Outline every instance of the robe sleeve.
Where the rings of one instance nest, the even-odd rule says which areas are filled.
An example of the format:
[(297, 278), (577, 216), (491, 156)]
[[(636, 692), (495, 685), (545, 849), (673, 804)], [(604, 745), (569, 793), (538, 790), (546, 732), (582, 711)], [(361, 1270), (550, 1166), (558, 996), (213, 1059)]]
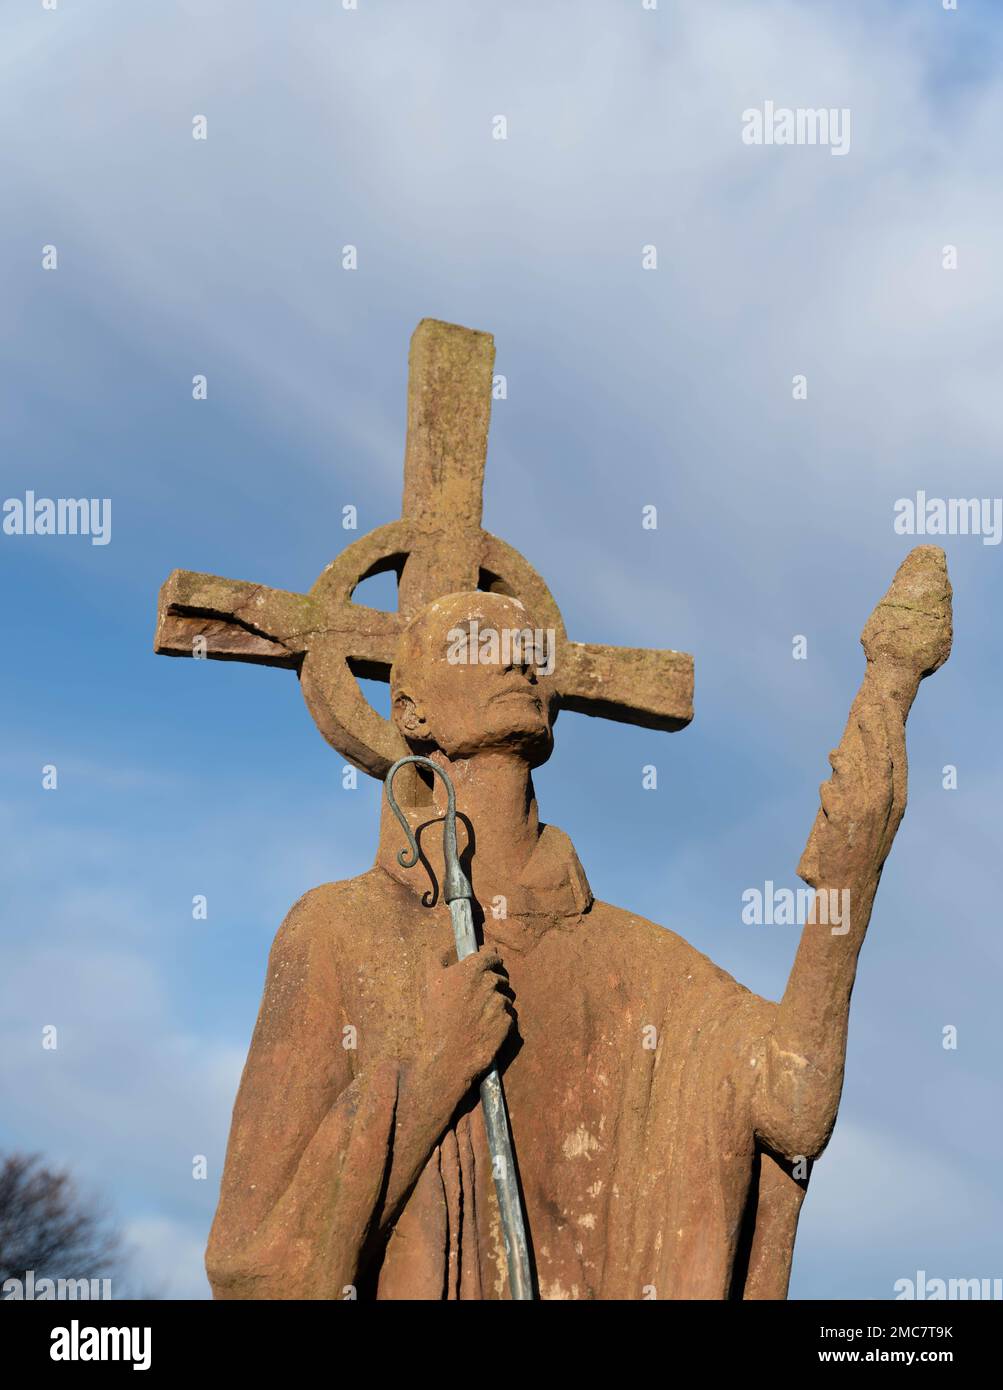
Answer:
[(736, 1279), (732, 1295), (746, 1300), (783, 1300), (787, 1298), (796, 1232), (810, 1172), (810, 1160), (804, 1177), (797, 1177), (797, 1165), (772, 1154), (757, 1141), (752, 1192), (750, 1198), (752, 1221), (745, 1232), (736, 1265)]
[(755, 1059), (753, 1090), (748, 1102), (754, 1146), (752, 1173), (744, 1220), (735, 1255), (730, 1297), (739, 1300), (782, 1300), (787, 1298), (796, 1232), (811, 1169), (811, 1159), (804, 1155), (787, 1155), (771, 1150), (755, 1128), (756, 1098), (763, 1082), (768, 1039), (775, 1025), (777, 1004), (743, 991), (734, 1015), (741, 1030), (743, 1050)]
[(389, 1168), (400, 1067), (394, 1058), (376, 1060), (353, 1075), (352, 1052), (343, 1046), (343, 990), (332, 937), (337, 928), (336, 913), (322, 888), (299, 900), (280, 928), (271, 951), (263, 998), (234, 1108), (218, 1206), (207, 1249), (206, 1268), (216, 1299), (341, 1299), (355, 1296), (367, 1238), (375, 1225)]

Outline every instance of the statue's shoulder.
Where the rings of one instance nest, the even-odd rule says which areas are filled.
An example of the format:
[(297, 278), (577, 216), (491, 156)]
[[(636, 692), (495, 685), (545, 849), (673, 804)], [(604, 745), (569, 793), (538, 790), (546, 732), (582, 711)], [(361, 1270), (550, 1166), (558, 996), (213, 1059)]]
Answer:
[(666, 970), (674, 977), (690, 978), (701, 986), (716, 986), (725, 991), (738, 991), (745, 996), (749, 991), (724, 970), (675, 931), (621, 908), (596, 900), (593, 904), (594, 926), (622, 948), (640, 973), (652, 978), (655, 973)]
[(357, 941), (370, 935), (385, 917), (395, 895), (395, 885), (383, 871), (375, 868), (353, 878), (325, 883), (309, 890), (295, 902), (282, 923), (276, 937), (276, 944), (296, 941), (304, 944), (318, 942), (333, 945), (342, 940)]

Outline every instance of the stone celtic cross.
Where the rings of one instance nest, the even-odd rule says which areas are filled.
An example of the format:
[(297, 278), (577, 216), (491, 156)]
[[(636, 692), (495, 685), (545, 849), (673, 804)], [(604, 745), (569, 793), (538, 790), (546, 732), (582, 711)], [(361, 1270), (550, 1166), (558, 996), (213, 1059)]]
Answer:
[[(483, 589), (520, 598), (539, 627), (553, 629), (556, 642), (554, 673), (561, 708), (660, 730), (678, 730), (692, 719), (693, 660), (685, 653), (578, 643), (568, 640), (559, 610), (544, 581), (517, 551), (481, 527), (483, 484), (493, 380), (494, 345), (492, 335), (426, 318), (411, 339), (402, 516), (350, 544), (323, 572), (307, 596), (180, 569), (172, 572), (160, 592), (154, 651), (166, 655), (244, 661), (296, 670), (310, 713), (327, 742), (358, 768), (382, 780), (391, 764), (408, 750), (392, 723), (378, 714), (363, 696), (357, 677), (388, 680), (398, 638), (412, 616), (434, 599), (452, 592)], [(355, 589), (366, 578), (391, 570), (398, 578), (398, 611), (387, 612), (352, 602)]]

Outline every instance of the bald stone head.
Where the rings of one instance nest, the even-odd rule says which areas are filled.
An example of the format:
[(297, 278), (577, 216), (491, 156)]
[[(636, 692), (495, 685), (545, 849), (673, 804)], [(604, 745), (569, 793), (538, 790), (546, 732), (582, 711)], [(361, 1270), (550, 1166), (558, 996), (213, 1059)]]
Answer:
[(547, 760), (553, 748), (552, 724), (557, 708), (552, 680), (555, 635), (539, 629), (521, 601), (501, 594), (476, 591), (448, 595), (434, 601), (419, 612), (402, 634), (390, 678), (392, 718), (412, 751), (425, 753), (436, 748), (452, 759), (469, 757), (478, 752), (503, 749), (516, 752), (535, 767)]

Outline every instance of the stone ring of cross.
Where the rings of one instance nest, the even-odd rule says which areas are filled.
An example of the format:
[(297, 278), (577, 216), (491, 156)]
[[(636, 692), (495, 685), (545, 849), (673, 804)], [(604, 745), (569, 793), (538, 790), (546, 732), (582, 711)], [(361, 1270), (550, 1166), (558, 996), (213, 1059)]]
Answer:
[[(492, 335), (425, 319), (413, 334), (410, 355), (402, 517), (355, 541), (328, 565), (307, 595), (185, 570), (174, 570), (161, 590), (154, 650), (165, 655), (241, 661), (296, 670), (311, 715), (325, 739), (354, 766), (380, 780), (408, 749), (392, 722), (378, 714), (363, 694), (358, 679), (388, 680), (398, 641), (409, 621), (428, 603), (446, 594), (477, 589), (518, 597), (539, 626), (552, 630), (557, 648), (553, 675), (558, 707), (660, 730), (679, 730), (692, 718), (693, 661), (686, 653), (579, 643), (568, 640), (558, 606), (543, 579), (518, 551), (481, 527), (482, 491), (492, 393), (494, 350)], [(398, 610), (390, 613), (354, 602), (353, 595), (363, 580), (390, 571), (398, 577)]]

